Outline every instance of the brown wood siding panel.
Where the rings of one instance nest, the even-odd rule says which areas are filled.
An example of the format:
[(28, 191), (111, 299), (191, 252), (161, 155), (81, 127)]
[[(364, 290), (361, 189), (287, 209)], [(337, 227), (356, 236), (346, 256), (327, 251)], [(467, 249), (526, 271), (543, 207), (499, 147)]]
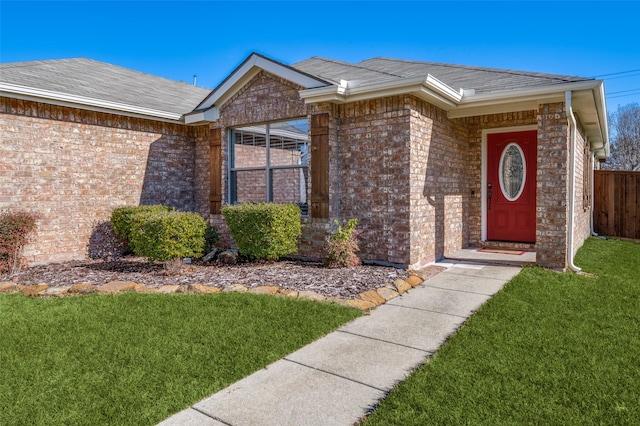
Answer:
[(221, 128), (210, 130), (209, 140), (210, 152), (210, 194), (209, 198), (211, 214), (220, 214), (222, 195), (222, 161), (221, 138)]
[(598, 234), (625, 238), (640, 239), (640, 172), (634, 172), (603, 170), (595, 171), (594, 229)]
[(329, 218), (329, 178), (328, 174), (329, 170), (329, 114), (324, 113), (311, 116), (311, 180), (310, 213), (311, 217), (320, 218)]

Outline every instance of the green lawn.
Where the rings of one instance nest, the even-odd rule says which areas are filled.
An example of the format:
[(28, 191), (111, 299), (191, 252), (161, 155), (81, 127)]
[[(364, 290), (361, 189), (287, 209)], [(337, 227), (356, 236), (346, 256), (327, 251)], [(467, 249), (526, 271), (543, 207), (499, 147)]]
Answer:
[(115, 296), (101, 295), (80, 297), (37, 299), (16, 295), (0, 295), (0, 425), (152, 425), (288, 354), (360, 315), (360, 311), (336, 305), (250, 294), (160, 295), (126, 293)]
[(367, 420), (364, 425), (535, 425), (623, 425), (640, 424), (640, 243), (591, 238), (580, 250), (575, 263), (586, 272), (597, 274), (597, 278), (588, 278), (569, 273), (557, 273), (537, 268), (526, 268), (471, 318), (436, 354), (433, 358), (390, 394)]

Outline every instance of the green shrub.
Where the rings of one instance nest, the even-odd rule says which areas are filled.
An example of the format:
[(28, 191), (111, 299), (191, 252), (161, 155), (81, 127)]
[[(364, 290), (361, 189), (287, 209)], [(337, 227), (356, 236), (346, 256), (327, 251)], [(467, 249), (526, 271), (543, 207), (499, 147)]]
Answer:
[(239, 248), (241, 254), (250, 259), (274, 260), (291, 253), (297, 251), (297, 239), (301, 235), (300, 208), (294, 204), (286, 204), (266, 203), (250, 204), (243, 204), (226, 206), (222, 208), (222, 213), (228, 226), (230, 234)]
[(116, 234), (128, 243), (130, 242), (130, 237), (132, 222), (132, 216), (137, 214), (159, 212), (174, 211), (174, 209), (167, 206), (157, 205), (145, 206), (127, 206), (115, 208), (112, 212), (111, 217), (111, 223)]
[(205, 236), (207, 225), (206, 221), (197, 213), (180, 212), (172, 210), (158, 210), (129, 215), (130, 227), (130, 246), (135, 254), (146, 258), (151, 262), (156, 260), (165, 261), (190, 257), (198, 258), (202, 256), (206, 245)]
[(355, 228), (358, 221), (354, 218), (341, 225), (339, 221), (335, 220), (334, 222), (337, 227), (328, 238), (327, 243), (327, 255), (326, 260), (328, 268), (338, 268), (358, 266), (361, 263), (359, 257), (355, 254), (359, 249), (357, 238), (359, 234)]
[(22, 251), (24, 247), (37, 228), (37, 222), (39, 215), (35, 213), (24, 211), (17, 211), (13, 212), (3, 211), (0, 214), (0, 274), (6, 273), (11, 274), (17, 273), (24, 265), (24, 260), (22, 256)]

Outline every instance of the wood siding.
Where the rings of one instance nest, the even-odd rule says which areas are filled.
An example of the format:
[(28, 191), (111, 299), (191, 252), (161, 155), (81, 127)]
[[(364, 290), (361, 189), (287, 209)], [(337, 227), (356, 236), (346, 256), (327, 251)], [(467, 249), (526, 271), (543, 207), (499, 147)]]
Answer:
[(324, 114), (311, 115), (311, 180), (310, 213), (311, 217), (318, 218), (329, 218), (329, 178), (328, 174), (329, 156), (329, 114)]
[(640, 172), (605, 170), (595, 171), (594, 218), (594, 231), (601, 235), (635, 239), (640, 239)]

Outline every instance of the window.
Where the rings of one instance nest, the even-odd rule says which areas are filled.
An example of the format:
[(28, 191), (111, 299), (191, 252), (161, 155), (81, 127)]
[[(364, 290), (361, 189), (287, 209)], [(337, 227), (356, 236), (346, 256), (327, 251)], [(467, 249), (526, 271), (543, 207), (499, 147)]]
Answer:
[(308, 208), (307, 198), (308, 180), (309, 140), (307, 119), (296, 120), (235, 128), (230, 131), (229, 201), (231, 204), (248, 202), (263, 202), (294, 203), (299, 205), (303, 214), (307, 216)]

